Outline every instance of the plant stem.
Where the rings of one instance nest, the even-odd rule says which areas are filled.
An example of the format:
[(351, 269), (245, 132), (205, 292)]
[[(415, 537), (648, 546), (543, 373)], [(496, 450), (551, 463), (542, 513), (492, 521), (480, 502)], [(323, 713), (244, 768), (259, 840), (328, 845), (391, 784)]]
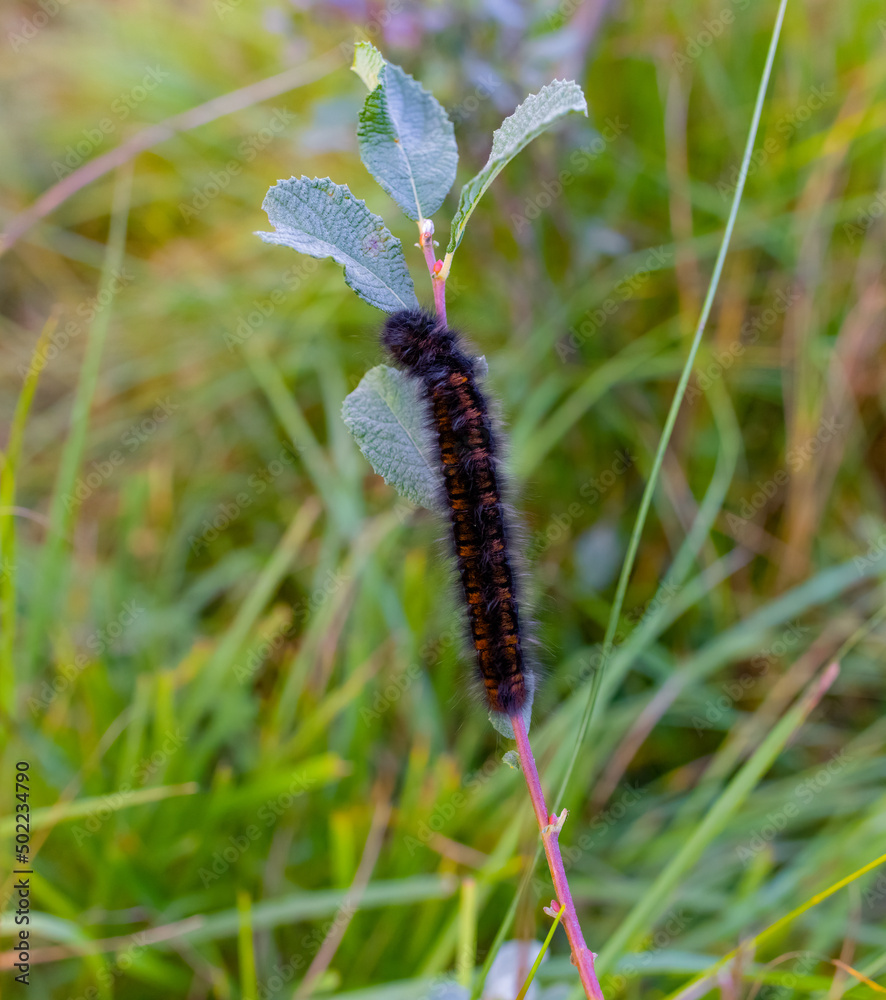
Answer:
[(443, 324), (447, 324), (445, 297), (445, 280), (436, 275), (432, 279), (435, 304), (435, 308)]
[(434, 227), (431, 220), (419, 219), (420, 247), (425, 257), (432, 285), (435, 307), (438, 316), (443, 324), (447, 324), (445, 297), (445, 278), (442, 274), (442, 263), (436, 259), (433, 240)]
[(603, 1000), (603, 995), (596, 976), (594, 965), (595, 956), (587, 946), (584, 940), (567, 880), (559, 846), (559, 834), (567, 815), (565, 808), (559, 817), (549, 816), (538, 772), (522, 716), (518, 714), (509, 717), (515, 736), (519, 758), (535, 813), (559, 905), (563, 912), (562, 921), (570, 943), (573, 962), (577, 967), (582, 985), (589, 1000)]

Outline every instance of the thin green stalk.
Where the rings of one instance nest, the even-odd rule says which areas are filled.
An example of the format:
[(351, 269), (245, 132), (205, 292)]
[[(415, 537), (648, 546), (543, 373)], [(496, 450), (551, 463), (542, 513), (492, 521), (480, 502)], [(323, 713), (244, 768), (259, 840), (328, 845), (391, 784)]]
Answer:
[(464, 988), (469, 988), (476, 961), (477, 929), (477, 881), (472, 878), (464, 878), (461, 884), (461, 894), (459, 912), (459, 936), (456, 966), (456, 979)]
[[(711, 279), (687, 359), (682, 371), (633, 528), (626, 557), (622, 567), (604, 638), (601, 662), (594, 676), (570, 759), (554, 801), (554, 812), (559, 811), (593, 715), (602, 680), (611, 657), (628, 583), (636, 558), (642, 534), (664, 458), (688, 384), (694, 363), (718, 287), (744, 190), (783, 22), (787, 0), (780, 0), (744, 151), (738, 180)], [(495, 955), (505, 938), (516, 914), (518, 891), (501, 924), (481, 972), (480, 985), (484, 981)], [(529, 871), (534, 871), (541, 856), (542, 847), (538, 846)], [(689, 551), (699, 542), (691, 531), (692, 540)], [(684, 571), (681, 559), (680, 572)]]
[(0, 610), (0, 625), (2, 629), (0, 640), (0, 713), (5, 723), (11, 715), (15, 701), (15, 682), (13, 658), (17, 625), (17, 598), (15, 552), (16, 546), (15, 515), (14, 509), (17, 477), (23, 444), (24, 430), (36, 390), (41, 369), (40, 360), (47, 342), (57, 327), (58, 315), (54, 313), (47, 321), (36, 344), (13, 415), (6, 452), (3, 456), (2, 469), (0, 476)]
[(842, 645), (833, 658), (838, 661), (842, 661), (845, 656), (868, 636), (886, 617), (886, 603), (881, 608), (858, 627), (846, 640)]
[(595, 674), (570, 761), (556, 797), (554, 809), (558, 810), (566, 790), (591, 721), (601, 681), (610, 658), (627, 588), (666, 451), (669, 444), (720, 280), (747, 177), (786, 8), (787, 0), (780, 0), (766, 61), (760, 83), (733, 200), (711, 279), (691, 345), (663, 431), (633, 529), (605, 633), (600, 667)]
[(238, 953), (240, 972), (240, 987), (242, 1000), (257, 1000), (258, 992), (255, 953), (251, 913), (251, 899), (249, 893), (241, 889), (237, 894), (237, 909), (240, 920), (238, 930)]
[(548, 950), (556, 929), (564, 912), (564, 908), (561, 906), (552, 924), (540, 951), (528, 974), (524, 984), (515, 1000), (524, 1000), (544, 957)]
[[(31, 812), (30, 829), (36, 831), (76, 819), (97, 815), (99, 809), (115, 812), (140, 806), (144, 804), (160, 802), (174, 797), (194, 795), (200, 791), (199, 785), (193, 781), (180, 784), (133, 789), (125, 795), (99, 795), (35, 809)], [(14, 814), (0, 819), (0, 837), (11, 836), (15, 829), (16, 819)]]

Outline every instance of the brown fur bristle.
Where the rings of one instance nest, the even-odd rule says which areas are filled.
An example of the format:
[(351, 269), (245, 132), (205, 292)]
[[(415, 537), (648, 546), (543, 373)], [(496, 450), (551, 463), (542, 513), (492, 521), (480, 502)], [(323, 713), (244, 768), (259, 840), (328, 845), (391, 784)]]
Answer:
[(421, 310), (399, 312), (389, 317), (381, 339), (391, 354), (421, 382), (437, 437), (446, 505), (449, 511), (453, 543), (474, 651), (490, 709), (512, 715), (525, 706), (531, 678), (524, 657), (515, 580), (508, 549), (508, 527), (497, 468), (497, 453), (487, 403), (477, 383), (473, 360), (463, 351), (458, 334)]

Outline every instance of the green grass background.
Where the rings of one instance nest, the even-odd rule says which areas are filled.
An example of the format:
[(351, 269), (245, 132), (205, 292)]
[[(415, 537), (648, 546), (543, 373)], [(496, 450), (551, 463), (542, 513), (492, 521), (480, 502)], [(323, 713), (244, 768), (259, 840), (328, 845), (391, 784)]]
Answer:
[[(431, 89), (455, 117), (463, 182), (486, 160), (491, 132), (525, 95), (556, 76), (576, 76), (589, 98), (590, 119), (569, 118), (510, 164), (473, 215), (449, 282), (449, 315), (486, 357), (508, 437), (516, 505), (523, 519), (543, 678), (531, 733), (546, 789), (556, 789), (573, 752), (622, 558), (720, 243), (775, 14), (772, 2), (614, 3), (593, 38), (589, 4), (437, 4), (53, 3), (4, 5), (0, 163), (5, 223), (64, 175), (148, 125), (296, 65), (306, 67), (303, 85), (169, 138), (69, 197), (1, 257), (3, 460), (0, 494), (4, 898), (2, 996), (17, 995), (9, 970), (14, 762), (31, 761), (35, 861), (33, 998), (289, 998), (327, 933), (350, 922), (312, 994), (376, 998), (428, 996), (431, 981), (481, 965), (533, 855), (537, 836), (522, 780), (472, 692), (436, 521), (398, 500), (361, 457), (338, 416), (343, 398), (379, 358), (379, 315), (344, 287), (338, 267), (260, 243), (262, 196), (279, 177), (328, 175), (368, 201), (403, 241), (421, 300), (431, 299), (414, 229), (361, 168), (353, 132), (365, 89), (348, 69), (348, 43), (368, 37)], [(879, 3), (790, 2), (745, 194), (713, 312), (659, 481), (597, 709), (565, 795), (564, 855), (587, 941), (601, 956), (605, 996), (667, 997), (747, 938), (884, 852), (886, 837), (882, 629), (886, 480), (883, 254), (886, 23)], [(875, 996), (846, 966), (876, 980), (886, 969), (886, 878), (876, 868), (768, 936), (709, 991), (724, 996)], [(520, 893), (512, 935), (544, 938), (551, 887), (543, 867)], [(561, 931), (543, 975), (547, 986), (576, 982)], [(807, 701), (820, 671), (845, 645), (839, 676), (814, 709)], [(459, 185), (435, 220), (444, 247)], [(355, 907), (344, 896), (356, 878), (369, 883)]]

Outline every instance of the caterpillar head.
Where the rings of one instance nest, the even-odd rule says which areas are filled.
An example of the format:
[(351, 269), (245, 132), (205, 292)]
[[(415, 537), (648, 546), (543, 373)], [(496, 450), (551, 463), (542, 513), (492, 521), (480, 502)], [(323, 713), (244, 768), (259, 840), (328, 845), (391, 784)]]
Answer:
[(404, 310), (393, 314), (386, 321), (381, 338), (383, 344), (393, 358), (407, 368), (414, 370), (434, 361), (439, 356), (451, 354), (455, 344), (455, 339), (451, 331), (434, 316), (422, 310)]

